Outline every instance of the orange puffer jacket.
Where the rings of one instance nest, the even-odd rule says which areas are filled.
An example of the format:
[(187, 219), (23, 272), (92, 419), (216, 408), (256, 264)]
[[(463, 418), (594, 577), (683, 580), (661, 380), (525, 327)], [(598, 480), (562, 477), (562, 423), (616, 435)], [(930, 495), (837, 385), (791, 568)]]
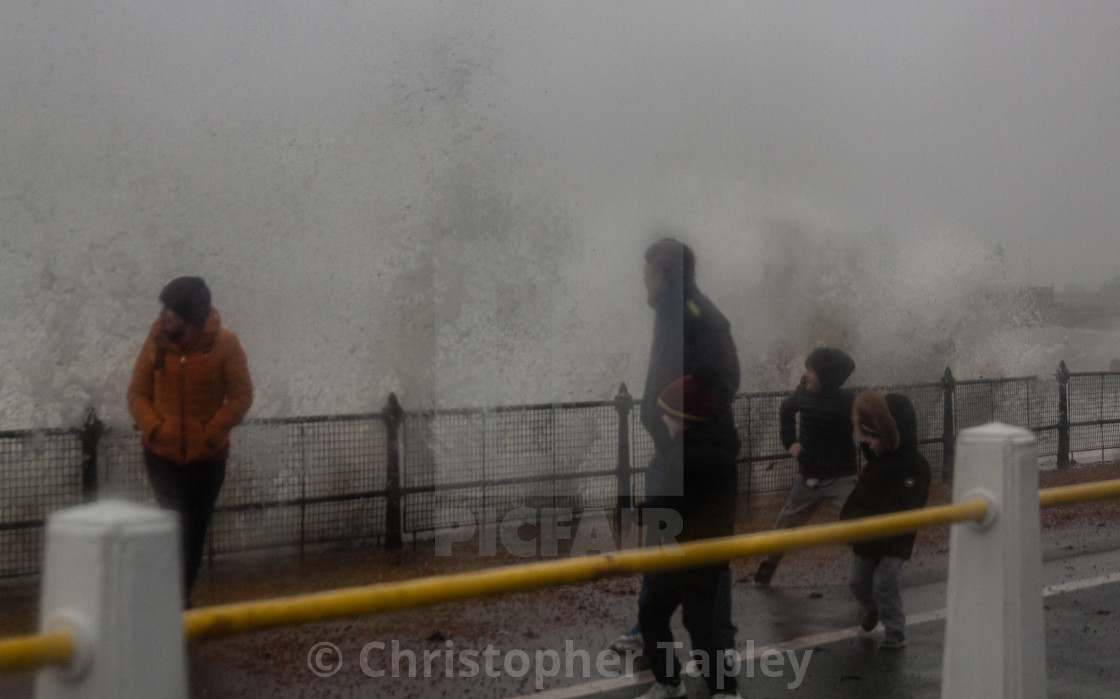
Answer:
[(235, 334), (220, 327), (220, 315), (213, 308), (196, 341), (184, 350), (165, 336), (161, 319), (155, 321), (136, 362), (127, 395), (129, 409), (148, 447), (157, 455), (182, 464), (212, 457), (228, 447), (230, 430), (243, 419), (252, 404), (252, 386), (246, 356)]

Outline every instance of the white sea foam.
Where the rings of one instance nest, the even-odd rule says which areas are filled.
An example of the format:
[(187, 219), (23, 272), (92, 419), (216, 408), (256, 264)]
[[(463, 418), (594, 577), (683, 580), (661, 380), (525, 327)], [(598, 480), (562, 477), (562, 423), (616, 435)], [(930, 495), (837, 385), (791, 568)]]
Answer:
[[(702, 178), (683, 165), (647, 172), (657, 160), (617, 163), (618, 186), (591, 193), (581, 180), (611, 183), (614, 173), (582, 172), (563, 147), (526, 126), (525, 92), (501, 46), (518, 28), (493, 24), (480, 12), (432, 6), (255, 4), (210, 2), (168, 24), (156, 6), (130, 6), (126, 27), (110, 12), (75, 15), (19, 5), (7, 10), (12, 61), (5, 62), (0, 188), (0, 427), (76, 424), (90, 406), (111, 424), (129, 424), (124, 396), (133, 360), (157, 311), (159, 288), (176, 274), (200, 274), (209, 281), (226, 326), (241, 335), (256, 385), (255, 416), (300, 415), (378, 410), (393, 390), (407, 408), (608, 399), (623, 381), (636, 393), (644, 376), (651, 322), (640, 279), (642, 251), (658, 224), (681, 230), (698, 253), (701, 286), (731, 318), (744, 368), (743, 390), (789, 388), (797, 380), (802, 356), (818, 344), (840, 344), (857, 357), (857, 381), (933, 381), (947, 365), (959, 376), (1047, 373), (1071, 350), (1062, 336), (1040, 332), (991, 257), (964, 232), (888, 231), (869, 235), (817, 203), (752, 180)], [(397, 28), (371, 43), (361, 28), (376, 23)]]

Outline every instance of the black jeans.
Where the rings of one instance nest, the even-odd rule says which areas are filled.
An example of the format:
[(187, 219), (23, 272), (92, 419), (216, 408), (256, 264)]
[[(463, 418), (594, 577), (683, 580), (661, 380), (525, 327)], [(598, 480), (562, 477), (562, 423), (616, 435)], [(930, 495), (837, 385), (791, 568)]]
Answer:
[(201, 562), (207, 531), (217, 498), (225, 476), (226, 460), (197, 461), (181, 465), (156, 455), (146, 448), (144, 454), (147, 472), (160, 507), (176, 511), (180, 517), (185, 599), (189, 599)]
[(730, 622), (730, 609), (719, 603), (722, 570), (706, 568), (680, 571), (649, 573), (644, 576), (643, 592), (639, 600), (639, 625), (645, 647), (643, 653), (656, 680), (663, 683), (668, 679), (680, 677), (680, 664), (670, 645), (673, 641), (669, 620), (678, 605), (682, 608), (682, 622), (689, 634), (693, 651), (703, 653), (706, 662), (701, 665), (707, 669), (705, 680), (712, 695), (721, 692), (734, 694), (737, 689), (736, 678), (720, 671), (723, 661), (723, 651), (733, 648), (733, 639), (725, 638)]

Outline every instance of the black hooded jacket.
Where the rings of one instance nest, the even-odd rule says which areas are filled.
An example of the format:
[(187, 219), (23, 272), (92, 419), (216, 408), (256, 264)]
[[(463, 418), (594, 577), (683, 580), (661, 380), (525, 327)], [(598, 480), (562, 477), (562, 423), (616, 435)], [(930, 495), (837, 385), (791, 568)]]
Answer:
[[(652, 437), (657, 455), (667, 454), (671, 444), (667, 429), (661, 421), (661, 411), (657, 403), (660, 393), (671, 383), (682, 376), (694, 373), (702, 367), (711, 371), (715, 379), (716, 411), (710, 424), (737, 437), (732, 417), (731, 404), (740, 382), (740, 366), (730, 328), (730, 323), (714, 304), (693, 285), (676, 281), (659, 296), (654, 306), (656, 313), (648, 371), (640, 405), (640, 420)], [(738, 455), (738, 442), (732, 454)]]
[[(917, 428), (915, 411), (909, 399), (900, 394), (891, 393), (884, 396), (899, 433), (899, 448), (885, 451), (878, 457), (864, 445), (863, 451), (867, 460), (856, 486), (840, 513), (840, 519), (852, 519), (922, 508), (927, 504), (931, 478), (931, 468), (917, 448)], [(865, 557), (892, 556), (904, 559), (910, 559), (916, 534), (910, 533), (853, 543), (854, 554)]]
[[(854, 370), (855, 364), (851, 357), (841, 350), (833, 348), (819, 348), (808, 355), (805, 365), (817, 372), (821, 382), (821, 391), (810, 392), (803, 381), (793, 393), (781, 403), (779, 413), (781, 442), (787, 451), (795, 442), (800, 443), (801, 449), (798, 458), (799, 471), (804, 478), (829, 479), (853, 475), (857, 469), (856, 449), (852, 434), (851, 412), (854, 396), (852, 392), (841, 387)], [(796, 417), (799, 413), (801, 418), (798, 428)]]

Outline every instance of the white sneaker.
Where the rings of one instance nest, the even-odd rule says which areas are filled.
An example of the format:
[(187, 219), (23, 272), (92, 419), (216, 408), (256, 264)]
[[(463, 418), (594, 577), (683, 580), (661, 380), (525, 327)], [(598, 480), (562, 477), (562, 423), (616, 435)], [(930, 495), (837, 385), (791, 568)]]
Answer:
[(628, 652), (644, 650), (644, 643), (640, 633), (624, 633), (608, 646), (611, 650), (621, 654)]
[[(724, 670), (728, 675), (736, 673), (742, 662), (737, 650), (732, 648), (725, 651), (721, 661), (724, 663)], [(682, 674), (693, 677), (700, 677), (702, 673), (699, 663), (696, 659), (690, 659), (683, 666)], [(732, 697), (735, 695), (725, 694), (719, 695), (714, 695), (712, 699), (719, 696)]]
[(744, 699), (741, 695), (737, 693), (733, 694), (727, 693), (720, 693), (711, 695), (711, 699)]
[(676, 685), (655, 682), (644, 694), (640, 695), (637, 699), (669, 699), (687, 697), (687, 692), (682, 682)]

